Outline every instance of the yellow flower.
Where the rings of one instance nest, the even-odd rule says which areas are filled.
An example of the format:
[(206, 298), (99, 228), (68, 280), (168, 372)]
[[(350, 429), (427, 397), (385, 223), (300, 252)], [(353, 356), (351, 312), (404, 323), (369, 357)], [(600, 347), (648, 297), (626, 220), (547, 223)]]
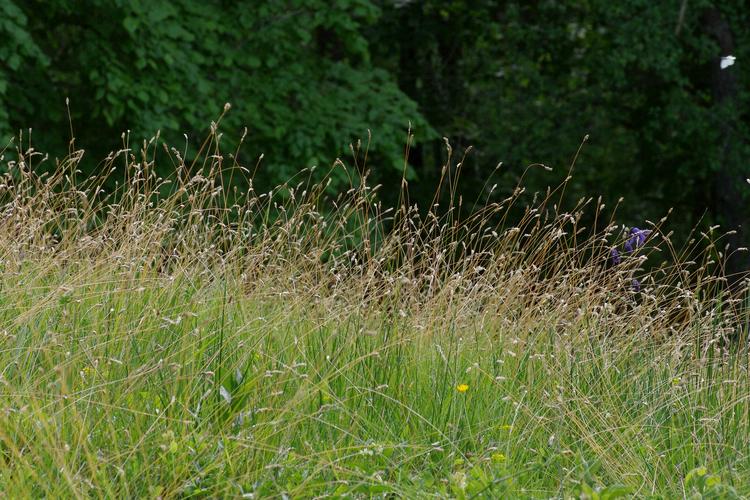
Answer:
[(502, 453), (497, 452), (499, 453), (493, 453), (491, 457), (492, 461), (496, 463), (502, 463), (506, 461), (506, 456)]
[(508, 424), (505, 424), (501, 426), (501, 430), (508, 431), (509, 433), (512, 429), (512, 425)]
[(458, 392), (463, 393), (465, 393), (467, 390), (468, 392), (469, 387), (467, 384), (459, 384), (456, 388)]

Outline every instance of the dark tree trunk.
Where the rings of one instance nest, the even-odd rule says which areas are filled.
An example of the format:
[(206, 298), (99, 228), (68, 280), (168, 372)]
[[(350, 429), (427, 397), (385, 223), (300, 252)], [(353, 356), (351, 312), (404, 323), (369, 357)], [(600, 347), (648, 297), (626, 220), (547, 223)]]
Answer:
[[(740, 189), (744, 186), (744, 180), (737, 162), (736, 150), (738, 138), (731, 122), (723, 118), (720, 125), (721, 139), (719, 145), (718, 158), (720, 167), (714, 179), (714, 209), (725, 230), (736, 230), (736, 233), (727, 237), (726, 241), (730, 246), (725, 271), (731, 284), (736, 283), (748, 272), (748, 252), (735, 252), (738, 247), (747, 246), (747, 213)], [(735, 68), (731, 67), (720, 69), (720, 57), (734, 54), (734, 40), (728, 22), (717, 8), (711, 8), (704, 11), (703, 20), (706, 32), (715, 39), (721, 51), (711, 65), (710, 86), (716, 109), (720, 111), (732, 107), (736, 100), (738, 88)], [(721, 113), (721, 117), (729, 117), (729, 113)]]
[[(399, 88), (416, 102), (418, 102), (419, 96), (419, 91), (417, 87), (418, 69), (417, 65), (419, 56), (413, 39), (404, 37), (401, 41), (399, 49), (399, 60), (400, 70), (398, 74), (398, 80)], [(423, 174), (424, 161), (423, 160), (423, 152), (421, 143), (416, 143), (411, 149), (408, 161), (420, 174)], [(424, 131), (419, 131), (419, 133), (424, 133)], [(418, 140), (423, 139), (419, 136)]]

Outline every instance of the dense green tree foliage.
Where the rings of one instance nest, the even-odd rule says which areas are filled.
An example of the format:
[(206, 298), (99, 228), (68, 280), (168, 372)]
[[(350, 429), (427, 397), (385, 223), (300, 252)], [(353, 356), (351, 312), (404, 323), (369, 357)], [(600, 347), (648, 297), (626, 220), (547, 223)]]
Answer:
[[(744, 181), (750, 156), (748, 103), (750, 14), (741, 0), (622, 1), (374, 0), (197, 1), (193, 0), (0, 0), (0, 132), (6, 142), (17, 130), (32, 127), (38, 149), (65, 152), (70, 134), (65, 98), (70, 97), (70, 115), (77, 142), (94, 157), (120, 147), (119, 134), (128, 129), (132, 140), (151, 136), (157, 129), (170, 144), (180, 146), (186, 133), (193, 149), (228, 101), (233, 107), (220, 124), (229, 150), (248, 129), (243, 150), (245, 164), (264, 154), (259, 181), (281, 182), (308, 165), (330, 166), (337, 156), (352, 164), (349, 145), (373, 132), (367, 160), (376, 180), (398, 188), (409, 123), (417, 140), (409, 158), (411, 182), (412, 200), (428, 202), (446, 155), (441, 137), (449, 137), (457, 152), (474, 145), (463, 167), (461, 190), (469, 197), (478, 196), (486, 180), (500, 184), (495, 196), (504, 196), (530, 163), (541, 162), (554, 170), (532, 169), (526, 179), (531, 192), (563, 180), (581, 141), (587, 136), (568, 192), (573, 196), (602, 194), (611, 206), (623, 195), (622, 214), (631, 224), (657, 219), (674, 206), (673, 227), (685, 231), (699, 220), (735, 225), (748, 221)], [(719, 58), (730, 53), (738, 58), (735, 65), (720, 71)], [(345, 186), (346, 177), (340, 172), (332, 188)]]
[(0, 77), (4, 112), (0, 117), (0, 125), (5, 134), (18, 127), (34, 127), (37, 144), (64, 145), (69, 137), (64, 99), (69, 96), (73, 127), (80, 147), (97, 152), (119, 148), (121, 131), (131, 130), (131, 139), (149, 138), (157, 131), (174, 146), (184, 143), (184, 132), (195, 146), (228, 101), (234, 107), (221, 124), (228, 145), (238, 141), (247, 126), (245, 153), (255, 157), (264, 153), (268, 181), (286, 180), (302, 167), (314, 165), (329, 166), (336, 157), (348, 154), (348, 145), (372, 130), (371, 154), (388, 169), (403, 164), (403, 147), (409, 120), (426, 132), (428, 128), (417, 110), (416, 103), (399, 90), (393, 75), (373, 65), (363, 27), (378, 20), (380, 9), (367, 0), (314, 0), (222, 2), (127, 0), (80, 0), (3, 2), (12, 24), (0, 24), (10, 35), (0, 45), (6, 56)]
[[(709, 2), (690, 2), (681, 14), (680, 2), (654, 2), (635, 0), (612, 2), (594, 0), (566, 2), (412, 2), (385, 10), (385, 38), (399, 41), (396, 56), (390, 47), (381, 52), (392, 68), (401, 67), (401, 88), (416, 100), (432, 125), (459, 144), (476, 146), (472, 164), (477, 178), (485, 175), (499, 161), (504, 161), (510, 175), (517, 176), (528, 163), (539, 162), (555, 167), (557, 180), (565, 176), (572, 157), (585, 134), (590, 137), (577, 163), (574, 192), (607, 195), (610, 202), (625, 195), (624, 212), (631, 217), (659, 217), (672, 205), (688, 225), (701, 216), (706, 207), (716, 208), (716, 194), (711, 188), (717, 171), (730, 169), (736, 182), (742, 182), (743, 158), (748, 158), (747, 85), (740, 85), (732, 99), (717, 103), (711, 88), (712, 67), (718, 68), (721, 49), (706, 28), (704, 14), (714, 6)], [(749, 45), (748, 14), (739, 8), (740, 3), (719, 6), (733, 34), (735, 54), (742, 61)], [(747, 82), (747, 65), (738, 64), (724, 71), (735, 73), (740, 81)], [(540, 188), (555, 177), (541, 172), (528, 179)], [(436, 152), (425, 152), (424, 169), (434, 169)], [(737, 145), (729, 158), (721, 145), (728, 139)]]

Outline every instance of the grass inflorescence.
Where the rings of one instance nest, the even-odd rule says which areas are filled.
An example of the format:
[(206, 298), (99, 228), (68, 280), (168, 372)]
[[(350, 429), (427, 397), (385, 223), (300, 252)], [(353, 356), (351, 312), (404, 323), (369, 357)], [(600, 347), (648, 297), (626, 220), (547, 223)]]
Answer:
[[(180, 151), (161, 149), (156, 138), (135, 152), (126, 145), (101, 162), (102, 175), (80, 180), (76, 170), (83, 153), (77, 150), (48, 170), (34, 165), (41, 157), (29, 148), (15, 151), (0, 185), (0, 462), (0, 490), (10, 497), (239, 497), (344, 495), (422, 497), (677, 497), (694, 494), (726, 496), (750, 494), (750, 386), (743, 291), (727, 292), (720, 271), (722, 238), (709, 231), (677, 250), (659, 223), (649, 225), (648, 239), (611, 264), (612, 250), (633, 236), (607, 216), (600, 200), (582, 199), (565, 212), (561, 187), (535, 196), (526, 210), (512, 211), (526, 198), (521, 185), (509, 196), (463, 215), (450, 158), (434, 205), (421, 213), (403, 192), (399, 207), (384, 208), (362, 174), (348, 192), (333, 196), (307, 170), (298, 179), (264, 193), (255, 192), (249, 171), (220, 151), (215, 130), (196, 161), (186, 164)], [(158, 178), (156, 161), (174, 163), (174, 176)], [(232, 179), (242, 178), (247, 191), (234, 190)]]

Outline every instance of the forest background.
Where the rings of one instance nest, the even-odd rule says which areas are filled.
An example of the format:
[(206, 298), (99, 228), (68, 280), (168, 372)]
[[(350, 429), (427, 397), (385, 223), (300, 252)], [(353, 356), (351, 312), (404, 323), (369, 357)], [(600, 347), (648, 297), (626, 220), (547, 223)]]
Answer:
[[(277, 0), (211, 1), (185, 0), (0, 0), (0, 135), (7, 160), (20, 141), (50, 155), (49, 168), (72, 147), (84, 149), (83, 175), (95, 174), (108, 152), (122, 148), (125, 130), (131, 148), (160, 131), (159, 140), (193, 156), (228, 101), (233, 106), (220, 123), (226, 153), (234, 150), (244, 134), (239, 162), (253, 169), (263, 155), (253, 181), (258, 192), (286, 181), (306, 167), (317, 165), (322, 176), (339, 157), (350, 169), (333, 169), (331, 191), (348, 189), (351, 172), (370, 170), (370, 182), (382, 184), (381, 198), (395, 204), (405, 166), (410, 200), (426, 208), (431, 203), (447, 154), (443, 138), (448, 138), (458, 159), (470, 145), (474, 149), (463, 159), (459, 192), (465, 200), (498, 201), (513, 191), (523, 173), (528, 196), (563, 181), (584, 138), (567, 191), (568, 199), (600, 195), (609, 208), (617, 206), (618, 220), (634, 227), (656, 221), (673, 209), (665, 228), (687, 238), (695, 225), (721, 224), (724, 229), (741, 228), (725, 240), (736, 247), (748, 244), (748, 216), (750, 139), (749, 89), (750, 10), (742, 0), (676, 0), (466, 1)], [(746, 255), (730, 261), (730, 273), (748, 269)], [(736, 56), (736, 64), (720, 69), (721, 56)], [(404, 163), (408, 131), (415, 135)], [(156, 163), (168, 177), (171, 162)], [(539, 163), (553, 168), (549, 170), (527, 166)]]

